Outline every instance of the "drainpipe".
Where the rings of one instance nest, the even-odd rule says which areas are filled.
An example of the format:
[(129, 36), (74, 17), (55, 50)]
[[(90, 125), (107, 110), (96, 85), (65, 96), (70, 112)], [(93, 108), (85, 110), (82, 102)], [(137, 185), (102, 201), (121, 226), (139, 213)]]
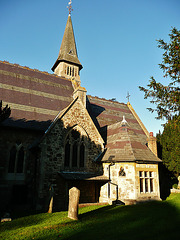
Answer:
[(108, 198), (110, 198), (110, 186), (111, 184), (115, 186), (116, 186), (116, 202), (118, 199), (118, 185), (112, 182), (111, 180), (110, 167), (115, 165), (115, 163), (111, 162), (109, 165), (109, 179), (110, 181), (108, 183)]

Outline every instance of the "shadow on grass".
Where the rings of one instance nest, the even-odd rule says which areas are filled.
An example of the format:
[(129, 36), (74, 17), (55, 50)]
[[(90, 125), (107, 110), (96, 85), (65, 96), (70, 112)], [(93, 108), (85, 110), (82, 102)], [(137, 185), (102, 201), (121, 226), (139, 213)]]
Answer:
[[(14, 220), (11, 222), (7, 222), (3, 224), (0, 224), (0, 232), (1, 234), (9, 230), (15, 230), (21, 228), (25, 228), (27, 227), (39, 225), (43, 223), (44, 222), (50, 222), (54, 217), (56, 213), (53, 214), (45, 213), (36, 214), (38, 213), (35, 214), (30, 216), (18, 218)], [(64, 217), (67, 215), (65, 212), (62, 212), (61, 216)]]
[(114, 239), (134, 239), (154, 239), (158, 240), (171, 239), (179, 239), (180, 233), (179, 227), (180, 221), (180, 212), (176, 208), (176, 207), (167, 202), (152, 202), (134, 206), (119, 206), (115, 207), (111, 206), (100, 209), (89, 213), (83, 214), (80, 217), (80, 228), (70, 236), (64, 239), (72, 240), (79, 239), (84, 239), (88, 240), (93, 239)]
[[(88, 240), (94, 239), (96, 240), (100, 239), (107, 240), (113, 239), (114, 240), (118, 239), (123, 240), (139, 240), (143, 239), (150, 240), (171, 240), (169, 239), (179, 240), (180, 232), (179, 228), (180, 220), (180, 201), (176, 202), (167, 201), (163, 202), (151, 202), (130, 206), (105, 206), (93, 211), (83, 213), (83, 210), (79, 210), (82, 212), (79, 216), (79, 221), (66, 220), (67, 212), (64, 212), (65, 221), (61, 221), (61, 219), (54, 225), (48, 227), (44, 227), (42, 231), (36, 234), (35, 232), (31, 234), (29, 238), (20, 238), (23, 239), (34, 239), (45, 240), (54, 239), (79, 240), (83, 239)], [(33, 221), (40, 222), (45, 220), (49, 222), (53, 215), (45, 214), (32, 216), (28, 223), (28, 217), (25, 226), (37, 224)], [(27, 218), (24, 218), (22, 223), (20, 218), (16, 220), (16, 228), (24, 226), (24, 222)], [(9, 229), (12, 230), (13, 222), (9, 225)], [(54, 215), (60, 216), (60, 213), (55, 213)]]

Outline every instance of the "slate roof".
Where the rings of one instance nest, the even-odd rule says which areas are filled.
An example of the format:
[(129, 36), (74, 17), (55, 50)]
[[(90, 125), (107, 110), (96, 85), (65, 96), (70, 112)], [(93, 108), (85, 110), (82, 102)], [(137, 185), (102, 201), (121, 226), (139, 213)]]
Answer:
[(6, 121), (7, 125), (22, 127), (25, 126), (26, 121), (26, 127), (32, 128), (40, 128), (46, 130), (47, 127), (60, 111), (67, 107), (73, 100), (73, 87), (71, 82), (67, 79), (51, 74), (26, 67), (23, 67), (19, 65), (0, 61), (0, 98), (3, 102), (3, 104), (8, 104), (11, 109), (11, 121)]
[[(4, 104), (8, 104), (11, 109), (11, 117), (3, 122), (3, 126), (18, 127), (45, 131), (56, 116), (73, 102), (73, 87), (71, 81), (46, 72), (42, 72), (18, 65), (0, 61), (0, 96)], [(145, 161), (156, 162), (160, 161), (149, 149), (145, 144), (147, 143), (147, 137), (134, 115), (126, 104), (91, 96), (87, 96), (87, 109), (98, 130), (104, 139), (107, 149), (101, 161)], [(121, 122), (124, 115), (128, 124), (128, 128), (121, 128)]]
[(103, 175), (98, 174), (96, 173), (80, 172), (69, 172), (61, 171), (63, 172), (59, 172), (59, 175), (63, 177), (64, 179), (69, 180), (80, 180), (97, 181), (105, 181), (105, 182), (109, 181), (109, 178)]
[(145, 133), (136, 119), (128, 107), (127, 104), (117, 102), (117, 101), (108, 100), (96, 97), (90, 96), (88, 94), (87, 98), (88, 96), (87, 108), (89, 113), (103, 137), (105, 142), (107, 142), (107, 127), (115, 123), (121, 122), (124, 115), (126, 120), (131, 127), (132, 130), (136, 133), (137, 133), (143, 144), (147, 143), (147, 137)]
[[(121, 162), (125, 161), (132, 162), (136, 161), (141, 162), (150, 162), (152, 163), (157, 162), (161, 162), (161, 160), (155, 156), (152, 152), (147, 146), (147, 136), (145, 132), (137, 120), (132, 112), (129, 108), (127, 104), (116, 102), (118, 101), (109, 100), (91, 96), (88, 96), (87, 108), (89, 113), (103, 137), (106, 144), (106, 150), (102, 156), (96, 161), (109, 162)], [(121, 123), (123, 119), (123, 115), (127, 122), (127, 126), (123, 127)]]
[(126, 126), (122, 126), (121, 122), (118, 122), (107, 127), (107, 144), (106, 146), (107, 150), (103, 157), (102, 161), (105, 162), (121, 162), (125, 161), (132, 162), (136, 161), (137, 162), (161, 162), (161, 160), (156, 157), (152, 152), (141, 140), (140, 134), (135, 131), (129, 124)]
[(71, 17), (69, 14), (65, 30), (63, 37), (63, 38), (60, 49), (58, 57), (55, 63), (52, 68), (52, 71), (54, 71), (59, 62), (64, 61), (64, 62), (68, 62), (73, 64), (78, 65), (80, 70), (82, 69), (82, 66), (78, 58), (76, 45), (73, 28), (72, 23)]

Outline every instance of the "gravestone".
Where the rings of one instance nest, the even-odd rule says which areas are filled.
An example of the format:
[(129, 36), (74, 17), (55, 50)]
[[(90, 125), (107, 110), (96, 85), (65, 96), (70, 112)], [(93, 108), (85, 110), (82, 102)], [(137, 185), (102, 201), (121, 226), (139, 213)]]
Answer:
[(78, 220), (78, 210), (79, 200), (80, 194), (80, 190), (75, 187), (74, 187), (70, 189), (69, 192), (69, 202), (68, 213), (68, 217), (74, 220)]
[(54, 190), (53, 186), (51, 185), (49, 189), (49, 195), (50, 201), (49, 206), (48, 213), (52, 213), (53, 206), (53, 202)]
[(178, 189), (180, 189), (180, 176), (178, 176)]
[(2, 219), (1, 217), (1, 222), (4, 222), (11, 221), (10, 214), (9, 213), (5, 213), (3, 217)]

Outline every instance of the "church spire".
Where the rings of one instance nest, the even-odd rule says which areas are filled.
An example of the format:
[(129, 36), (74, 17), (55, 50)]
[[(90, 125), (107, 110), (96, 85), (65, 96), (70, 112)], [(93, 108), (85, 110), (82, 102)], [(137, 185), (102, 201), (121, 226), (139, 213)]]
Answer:
[(70, 78), (74, 77), (75, 79), (78, 78), (79, 74), (79, 70), (83, 69), (82, 68), (82, 66), (78, 58), (76, 45), (73, 28), (71, 17), (72, 6), (71, 5), (72, 2), (70, 0), (68, 8), (69, 10), (69, 14), (65, 30), (64, 34), (59, 53), (58, 57), (55, 63), (52, 68), (52, 72), (53, 70), (57, 75), (67, 77), (65, 78)]

